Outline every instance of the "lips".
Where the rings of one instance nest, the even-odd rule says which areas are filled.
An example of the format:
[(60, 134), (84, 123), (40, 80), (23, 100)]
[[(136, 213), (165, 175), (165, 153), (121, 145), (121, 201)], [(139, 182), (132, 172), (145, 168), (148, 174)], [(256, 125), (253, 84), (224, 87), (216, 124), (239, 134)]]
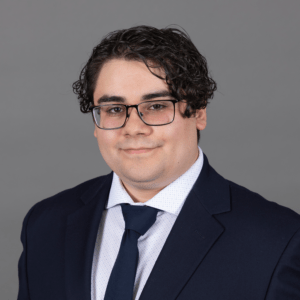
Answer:
[(141, 150), (152, 149), (154, 148), (141, 147), (139, 148), (127, 148), (122, 150)]
[(123, 149), (126, 153), (131, 154), (138, 154), (147, 153), (155, 149), (156, 148), (130, 148), (126, 149)]

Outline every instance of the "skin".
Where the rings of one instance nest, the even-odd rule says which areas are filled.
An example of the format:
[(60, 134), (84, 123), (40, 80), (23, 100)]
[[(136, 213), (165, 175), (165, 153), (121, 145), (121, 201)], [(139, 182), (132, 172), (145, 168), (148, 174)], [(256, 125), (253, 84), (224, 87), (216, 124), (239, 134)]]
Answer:
[[(96, 137), (101, 154), (108, 165), (120, 178), (125, 188), (134, 202), (146, 202), (188, 170), (198, 158), (197, 130), (203, 130), (206, 126), (206, 109), (200, 109), (192, 118), (184, 118), (181, 114), (185, 111), (186, 103), (178, 102), (175, 106), (175, 118), (172, 123), (162, 126), (149, 126), (143, 123), (134, 107), (129, 109), (130, 116), (124, 128), (113, 130), (101, 130), (95, 124), (94, 136)], [(104, 64), (98, 77), (94, 93), (94, 105), (98, 105), (97, 100), (104, 95), (125, 97), (124, 104), (133, 105), (144, 101), (141, 96), (163, 90), (168, 92), (168, 87), (165, 81), (158, 78), (152, 74), (142, 62), (132, 61), (126, 61), (122, 59), (113, 59)], [(127, 149), (140, 148), (148, 149), (148, 151), (134, 151)], [(170, 97), (159, 97), (152, 100), (167, 99), (173, 99)], [(163, 75), (162, 71), (156, 70), (157, 74)]]

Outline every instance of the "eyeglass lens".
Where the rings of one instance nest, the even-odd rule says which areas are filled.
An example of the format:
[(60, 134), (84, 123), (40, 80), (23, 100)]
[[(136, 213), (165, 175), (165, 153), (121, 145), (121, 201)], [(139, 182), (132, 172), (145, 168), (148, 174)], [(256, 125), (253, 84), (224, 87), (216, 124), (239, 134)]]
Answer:
[[(159, 101), (147, 102), (142, 103), (138, 106), (141, 117), (143, 121), (149, 125), (163, 125), (172, 122), (174, 117), (174, 106), (172, 101), (164, 100)], [(100, 128), (109, 129), (117, 128), (121, 127), (125, 123), (126, 117), (126, 107), (121, 104), (106, 104), (101, 106), (93, 108), (93, 113), (95, 121)]]

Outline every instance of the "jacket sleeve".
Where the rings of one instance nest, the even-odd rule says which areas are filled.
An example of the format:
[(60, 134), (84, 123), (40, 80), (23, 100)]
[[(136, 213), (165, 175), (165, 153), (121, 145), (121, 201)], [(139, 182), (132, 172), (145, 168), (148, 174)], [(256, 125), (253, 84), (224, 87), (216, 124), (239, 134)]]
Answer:
[(19, 260), (18, 267), (19, 285), (19, 289), (18, 296), (17, 300), (30, 300), (29, 289), (28, 284), (27, 263), (27, 229), (28, 221), (33, 210), (35, 206), (33, 206), (29, 211), (25, 217), (23, 223), (21, 234), (21, 241), (23, 245), (23, 250)]
[(265, 300), (279, 300), (286, 299), (293, 300), (300, 299), (300, 228), (292, 238), (289, 242), (278, 263), (274, 271), (268, 290)]

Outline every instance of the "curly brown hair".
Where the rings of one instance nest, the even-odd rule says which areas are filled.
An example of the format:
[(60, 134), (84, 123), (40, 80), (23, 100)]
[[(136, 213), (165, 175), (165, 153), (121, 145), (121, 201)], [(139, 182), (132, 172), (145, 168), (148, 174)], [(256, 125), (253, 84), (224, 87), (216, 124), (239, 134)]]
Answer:
[[(98, 76), (104, 63), (112, 59), (120, 59), (140, 61), (144, 62), (152, 74), (163, 80), (168, 84), (171, 95), (176, 99), (187, 101), (187, 106), (183, 116), (189, 118), (194, 114), (196, 110), (205, 108), (208, 103), (208, 99), (212, 99), (217, 86), (215, 81), (211, 77), (208, 70), (206, 59), (199, 52), (191, 40), (188, 34), (176, 28), (168, 27), (162, 29), (158, 29), (154, 27), (142, 25), (120, 30), (114, 31), (106, 35), (98, 45), (93, 50), (91, 56), (82, 70), (78, 80), (74, 82), (72, 86), (74, 93), (78, 96), (81, 112), (88, 113), (93, 105), (93, 95)], [(150, 70), (150, 68), (159, 68), (164, 70), (165, 78), (161, 77)], [(200, 138), (200, 133), (197, 129), (198, 143)]]

